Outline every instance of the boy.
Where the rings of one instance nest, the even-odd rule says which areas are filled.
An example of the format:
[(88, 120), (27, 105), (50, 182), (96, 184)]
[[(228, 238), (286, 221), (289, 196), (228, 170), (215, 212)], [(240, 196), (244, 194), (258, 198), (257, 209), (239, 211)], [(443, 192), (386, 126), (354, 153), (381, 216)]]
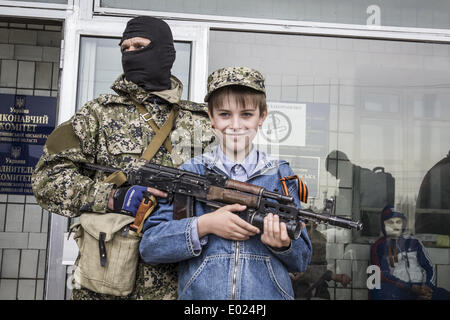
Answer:
[[(287, 236), (286, 224), (280, 223), (277, 215), (267, 214), (262, 231), (238, 216), (247, 208), (238, 204), (228, 205), (214, 211), (198, 201), (195, 205), (195, 217), (178, 220), (173, 220), (173, 206), (161, 204), (159, 209), (147, 220), (144, 226), (145, 231), (140, 246), (140, 253), (145, 262), (151, 264), (180, 262), (178, 272), (179, 277), (178, 288), (179, 299), (293, 299), (294, 294), (288, 272), (304, 272), (311, 258), (311, 244), (304, 227), (298, 240), (292, 240)], [(208, 112), (213, 130), (219, 140), (219, 146), (214, 147), (212, 151), (187, 161), (179, 168), (204, 175), (209, 170), (225, 175), (235, 180), (244, 181), (264, 187), (269, 190), (281, 189), (280, 178), (294, 175), (287, 162), (270, 158), (253, 146), (252, 141), (267, 115), (267, 108), (265, 96), (264, 78), (258, 71), (243, 67), (231, 67), (217, 70), (208, 77), (208, 92), (204, 100), (208, 103)], [(294, 197), (296, 205), (300, 207), (296, 185), (294, 181), (288, 186), (290, 195)]]

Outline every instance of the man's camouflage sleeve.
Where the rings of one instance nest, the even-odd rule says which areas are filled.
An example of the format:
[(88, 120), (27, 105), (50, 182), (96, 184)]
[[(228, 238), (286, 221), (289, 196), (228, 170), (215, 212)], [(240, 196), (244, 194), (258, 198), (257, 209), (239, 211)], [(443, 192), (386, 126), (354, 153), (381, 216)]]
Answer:
[(93, 112), (90, 112), (90, 108), (88, 105), (66, 122), (57, 127), (48, 138), (41, 157), (32, 176), (32, 186), (37, 202), (48, 211), (69, 217), (79, 216), (80, 211), (106, 212), (107, 203), (113, 184), (105, 183), (100, 180), (96, 181), (82, 173), (77, 163), (93, 163), (95, 159), (96, 146), (98, 127), (98, 120)]

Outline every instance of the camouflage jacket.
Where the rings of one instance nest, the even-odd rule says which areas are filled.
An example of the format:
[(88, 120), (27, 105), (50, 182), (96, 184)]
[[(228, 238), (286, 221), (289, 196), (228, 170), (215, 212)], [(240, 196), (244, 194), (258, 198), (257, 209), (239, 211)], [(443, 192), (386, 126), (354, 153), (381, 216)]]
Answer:
[[(149, 93), (133, 83), (128, 81), (121, 75), (110, 87), (119, 95), (103, 94), (93, 100), (86, 103), (71, 119), (57, 127), (48, 138), (41, 157), (32, 176), (32, 185), (37, 202), (47, 211), (69, 217), (75, 217), (85, 212), (105, 213), (110, 193), (114, 185), (103, 181), (106, 175), (100, 172), (88, 175), (79, 167), (79, 163), (95, 163), (124, 169), (129, 166), (140, 166), (146, 162), (139, 158), (156, 133), (142, 118), (133, 101), (140, 103), (146, 108), (151, 118), (160, 127), (164, 124), (173, 105), (178, 105), (180, 110), (174, 124), (174, 129), (169, 136), (172, 144), (172, 150), (170, 154), (163, 144), (150, 162), (170, 166), (177, 166), (195, 155), (201, 154), (214, 138), (207, 115), (205, 105), (181, 100), (182, 84), (176, 77), (171, 78), (172, 88), (164, 91)], [(170, 265), (152, 267), (139, 263), (137, 280), (135, 290), (128, 298), (133, 299), (175, 299), (177, 285), (175, 267)], [(85, 299), (98, 298), (114, 298), (96, 294), (85, 289), (74, 290), (74, 296)], [(163, 99), (155, 100), (155, 96)]]

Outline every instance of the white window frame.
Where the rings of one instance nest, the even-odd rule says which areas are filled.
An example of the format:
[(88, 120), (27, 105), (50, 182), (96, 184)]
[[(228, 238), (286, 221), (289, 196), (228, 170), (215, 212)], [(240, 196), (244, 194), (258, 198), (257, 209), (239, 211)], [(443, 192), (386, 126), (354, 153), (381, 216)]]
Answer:
[[(47, 14), (53, 17), (57, 10), (61, 11), (60, 15), (63, 17), (65, 13), (64, 14), (64, 10), (69, 10), (73, 9), (74, 1), (78, 0), (67, 0), (67, 4), (60, 4), (41, 2), (34, 2), (12, 1), (0, 1), (0, 6), (2, 10), (2, 15), (14, 16), (18, 14), (18, 10), (21, 11), (21, 14), (30, 15), (37, 18), (36, 15), (37, 9), (40, 9), (42, 13)], [(46, 17), (45, 15), (40, 17)], [(45, 12), (50, 10), (50, 12)]]
[(96, 15), (105, 15), (128, 16), (146, 15), (155, 16), (165, 19), (193, 20), (206, 25), (212, 29), (221, 29), (245, 31), (253, 31), (302, 34), (304, 35), (337, 36), (364, 38), (392, 39), (422, 41), (445, 42), (450, 42), (450, 29), (417, 28), (413, 27), (405, 27), (383, 26), (348, 24), (307, 21), (288, 20), (276, 19), (263, 19), (231, 16), (209, 15), (169, 12), (111, 8), (103, 7), (100, 6), (100, 0), (94, 0), (94, 6), (93, 13)]

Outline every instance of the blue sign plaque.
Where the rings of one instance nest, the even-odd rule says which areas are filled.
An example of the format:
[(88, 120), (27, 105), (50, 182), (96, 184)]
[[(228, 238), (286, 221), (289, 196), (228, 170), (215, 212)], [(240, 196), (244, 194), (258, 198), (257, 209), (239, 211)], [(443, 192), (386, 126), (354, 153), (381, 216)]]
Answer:
[(6, 94), (0, 94), (0, 194), (8, 194), (31, 195), (33, 194), (31, 186), (31, 175), (43, 151), (43, 147), (49, 134), (54, 130), (56, 121), (56, 97), (49, 97)]

